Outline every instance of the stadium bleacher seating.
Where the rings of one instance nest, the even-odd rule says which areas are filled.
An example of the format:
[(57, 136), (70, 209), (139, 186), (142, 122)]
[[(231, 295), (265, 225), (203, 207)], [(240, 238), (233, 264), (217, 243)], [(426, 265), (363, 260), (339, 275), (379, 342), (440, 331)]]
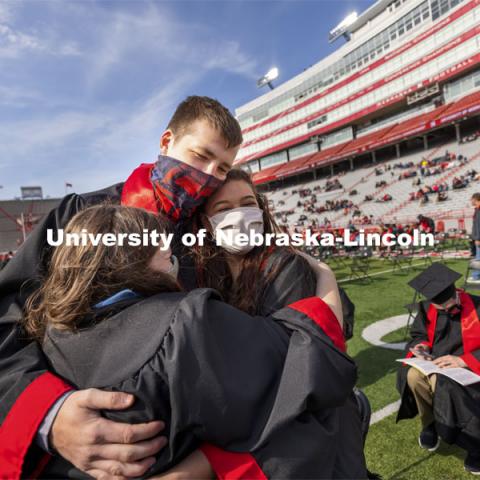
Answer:
[[(317, 225), (322, 225), (327, 218), (333, 227), (345, 227), (352, 221), (352, 208), (347, 215), (343, 209), (318, 213), (307, 212), (303, 204), (315, 196), (314, 208), (322, 206), (328, 201), (351, 200), (361, 212), (361, 216), (373, 216), (374, 221), (415, 221), (418, 214), (440, 218), (454, 211), (462, 211), (471, 217), (470, 197), (475, 191), (475, 179), (467, 187), (459, 190), (452, 190), (451, 186), (453, 177), (464, 175), (472, 169), (480, 172), (480, 138), (474, 141), (460, 144), (453, 142), (428, 150), (415, 153), (387, 161), (335, 175), (344, 187), (340, 190), (325, 191), (326, 178), (322, 178), (297, 185), (270, 191), (268, 195), (280, 224), (296, 225), (301, 223), (300, 219), (302, 215), (308, 217), (303, 222), (304, 226), (309, 226), (314, 220)], [(410, 193), (419, 188), (412, 185), (412, 180), (421, 178), (422, 186), (443, 183), (449, 184), (448, 199), (438, 203), (433, 195), (428, 203), (422, 204), (418, 201), (409, 201)], [(450, 160), (447, 167), (440, 174), (422, 177), (419, 173), (418, 166), (422, 161), (428, 161), (444, 156), (446, 151), (456, 156), (456, 160)], [(401, 173), (409, 169), (394, 168), (399, 163), (405, 165), (411, 162), (416, 166), (410, 170), (417, 170), (417, 176), (399, 179)], [(299, 190), (311, 189), (311, 194), (301, 198)], [(393, 200), (384, 202), (375, 201), (386, 195), (390, 195)], [(373, 201), (364, 201), (367, 195), (373, 197)], [(384, 186), (375, 187), (381, 181), (387, 182)], [(460, 155), (466, 158), (466, 162), (457, 159)], [(381, 174), (376, 174), (376, 169), (380, 169)], [(286, 168), (286, 164), (276, 169)], [(356, 195), (350, 195), (355, 189)], [(379, 134), (381, 130), (373, 133)]]

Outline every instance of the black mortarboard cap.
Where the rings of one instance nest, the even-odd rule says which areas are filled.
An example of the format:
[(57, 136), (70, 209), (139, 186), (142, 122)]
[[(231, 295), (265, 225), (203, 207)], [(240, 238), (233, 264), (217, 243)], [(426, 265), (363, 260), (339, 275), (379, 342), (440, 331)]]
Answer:
[(427, 300), (432, 301), (437, 304), (441, 304), (452, 298), (455, 291), (454, 284), (462, 275), (452, 270), (441, 263), (438, 262), (433, 264), (409, 282), (408, 285), (424, 296)]

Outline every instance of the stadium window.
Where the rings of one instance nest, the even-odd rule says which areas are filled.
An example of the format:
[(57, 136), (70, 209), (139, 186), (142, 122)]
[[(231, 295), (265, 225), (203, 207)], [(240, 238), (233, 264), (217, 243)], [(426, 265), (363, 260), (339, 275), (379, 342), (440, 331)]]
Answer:
[(475, 74), (476, 75), (474, 79), (474, 87), (480, 87), (480, 71)]

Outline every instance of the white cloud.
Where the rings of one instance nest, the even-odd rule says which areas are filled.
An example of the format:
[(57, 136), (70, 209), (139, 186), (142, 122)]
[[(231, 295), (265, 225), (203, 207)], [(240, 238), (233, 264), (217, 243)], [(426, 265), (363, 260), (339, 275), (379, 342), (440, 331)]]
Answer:
[[(93, 2), (47, 2), (49, 22), (37, 22), (34, 29), (21, 24), (21, 13), (0, 0), (0, 75), (4, 59), (15, 59), (18, 72), (11, 68), (8, 75), (0, 76), (0, 105), (27, 107), (16, 112), (16, 119), (0, 113), (0, 165), (3, 174), (10, 171), (15, 185), (27, 181), (43, 185), (47, 193), (61, 194), (64, 179), (72, 182), (77, 191), (92, 190), (126, 178), (132, 168), (142, 162), (152, 161), (159, 150), (158, 143), (160, 135), (179, 100), (196, 90), (203, 77), (215, 70), (255, 79), (256, 62), (236, 41), (220, 39), (212, 26), (188, 24), (178, 18), (161, 3), (138, 3), (136, 8), (106, 8)], [(78, 56), (58, 70), (49, 63), (42, 78), (25, 78), (21, 69), (32, 55)], [(138, 78), (143, 86), (129, 85), (121, 76), (139, 68)], [(148, 85), (142, 98), (137, 98), (144, 85)], [(56, 82), (62, 82), (60, 92), (55, 89)], [(23, 165), (21, 173), (14, 165)], [(152, 79), (159, 77), (154, 87)], [(109, 86), (115, 91), (109, 96)], [(75, 85), (70, 88), (69, 79)]]
[[(127, 109), (115, 108), (79, 113), (74, 111), (58, 114), (54, 116), (14, 122), (10, 122), (5, 126), (0, 123), (0, 158), (3, 162), (2, 168), (11, 168), (15, 165), (23, 164), (25, 173), (21, 181), (43, 185), (46, 192), (55, 192), (60, 195), (64, 179), (73, 183), (76, 191), (86, 191), (124, 180), (139, 163), (153, 161), (159, 150), (159, 138), (183, 92), (195, 81), (195, 74), (180, 77), (173, 83), (159, 88), (150, 96)], [(58, 160), (63, 153), (63, 160)], [(68, 158), (73, 153), (74, 159)]]
[(5, 1), (6, 0), (0, 0), (0, 23), (8, 22), (12, 19), (13, 13), (13, 3)]
[(242, 50), (238, 42), (232, 41), (219, 41), (211, 30), (201, 25), (183, 23), (161, 4), (150, 4), (141, 13), (119, 12), (105, 17), (99, 42), (95, 47), (95, 55), (91, 56), (91, 67), (89, 71), (89, 85), (92, 87), (105, 78), (117, 66), (135, 59), (137, 55), (150, 56), (152, 65), (163, 67), (167, 70), (173, 68), (180, 71), (187, 69), (196, 69), (200, 74), (213, 69), (217, 69), (255, 78), (256, 62)]
[(29, 31), (16, 25), (16, 19), (20, 16), (19, 11), (21, 4), (17, 3), (0, 0), (0, 59), (5, 58), (10, 59), (17, 58), (23, 54), (28, 53), (42, 53), (50, 55), (70, 56), (80, 54), (79, 49), (77, 44), (68, 39), (64, 39), (60, 42), (47, 28), (43, 32)]
[(34, 101), (39, 101), (43, 97), (37, 92), (35, 92), (31, 89), (27, 89), (20, 86), (12, 86), (0, 85), (0, 105), (7, 106), (23, 107), (30, 104)]

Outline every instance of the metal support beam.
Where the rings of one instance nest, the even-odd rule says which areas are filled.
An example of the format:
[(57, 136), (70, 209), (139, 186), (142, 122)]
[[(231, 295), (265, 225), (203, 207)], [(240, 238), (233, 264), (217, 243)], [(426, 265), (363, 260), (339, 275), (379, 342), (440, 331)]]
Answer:
[(455, 124), (456, 139), (459, 144), (461, 140), (461, 137), (460, 124), (458, 123)]

